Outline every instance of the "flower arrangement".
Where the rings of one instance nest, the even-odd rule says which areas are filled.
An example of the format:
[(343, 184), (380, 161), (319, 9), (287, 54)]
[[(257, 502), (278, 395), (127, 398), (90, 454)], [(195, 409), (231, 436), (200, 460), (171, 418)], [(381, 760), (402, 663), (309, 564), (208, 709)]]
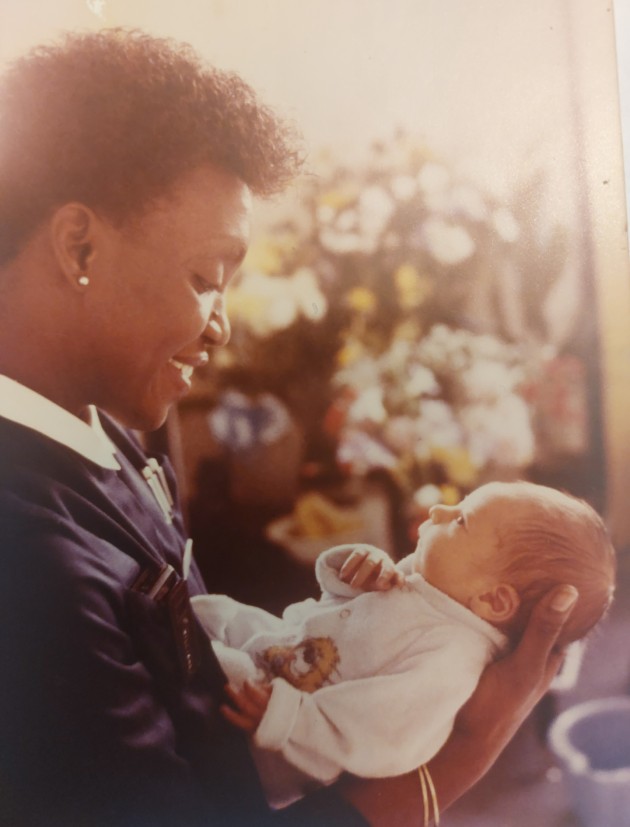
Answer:
[(540, 365), (550, 353), (543, 301), (564, 263), (562, 236), (554, 230), (541, 237), (536, 225), (535, 204), (541, 181), (532, 179), (506, 204), (457, 177), (438, 159), (400, 134), (386, 146), (375, 146), (363, 164), (336, 166), (330, 158), (320, 161), (321, 175), (306, 180), (301, 205), (256, 243), (228, 302), (234, 330), (231, 346), (216, 355), (221, 388), (235, 388), (253, 397), (269, 392), (283, 401), (306, 435), (307, 457), (359, 475), (375, 468), (387, 468), (400, 483), (407, 498), (423, 502), (454, 497), (488, 477), (523, 474), (536, 455), (536, 436), (533, 429), (532, 384)]
[(366, 354), (336, 371), (332, 381), (338, 392), (325, 422), (337, 438), (339, 462), (352, 473), (364, 474), (375, 468), (388, 468), (405, 492), (424, 510), (437, 501), (456, 501), (462, 493), (489, 478), (511, 476), (524, 470), (534, 460), (535, 442), (530, 408), (523, 394), (528, 376), (528, 356), (522, 346), (506, 343), (493, 336), (436, 324), (419, 340), (396, 338), (385, 351), (376, 357)]

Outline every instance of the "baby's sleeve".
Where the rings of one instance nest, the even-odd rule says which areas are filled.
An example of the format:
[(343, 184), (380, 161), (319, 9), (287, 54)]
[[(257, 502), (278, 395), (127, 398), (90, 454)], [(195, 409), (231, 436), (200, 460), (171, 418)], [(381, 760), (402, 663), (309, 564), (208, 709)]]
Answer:
[(281, 679), (274, 679), (270, 703), (253, 740), (259, 748), (280, 751), (286, 760), (303, 772), (323, 783), (331, 783), (344, 771), (365, 777), (384, 777), (398, 775), (411, 770), (430, 759), (448, 738), (456, 712), (472, 692), (480, 674), (480, 668), (472, 667), (472, 661), (453, 663), (452, 649), (425, 652), (398, 665), (397, 671), (340, 683), (322, 688), (311, 694), (299, 691)]
[(211, 640), (218, 641), (230, 647), (239, 648), (243, 647), (253, 635), (262, 632), (275, 632), (282, 629), (282, 620), (275, 616), (257, 607), (244, 604), (224, 595), (202, 595), (191, 598), (191, 604), (202, 627)]
[(391, 557), (384, 551), (370, 544), (358, 543), (336, 546), (322, 553), (316, 561), (315, 573), (322, 592), (324, 596), (328, 595), (336, 597), (353, 597), (362, 594), (364, 590), (355, 588), (343, 582), (339, 577), (339, 573), (343, 565), (353, 552), (362, 549), (368, 550), (371, 554), (376, 555), (391, 562)]

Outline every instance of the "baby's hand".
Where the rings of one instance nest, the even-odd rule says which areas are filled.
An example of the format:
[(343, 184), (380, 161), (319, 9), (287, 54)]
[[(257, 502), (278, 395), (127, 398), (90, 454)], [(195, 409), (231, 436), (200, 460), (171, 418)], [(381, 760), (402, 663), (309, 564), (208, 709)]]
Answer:
[(403, 584), (405, 578), (397, 571), (393, 560), (383, 552), (364, 547), (359, 547), (352, 552), (339, 571), (339, 577), (341, 581), (355, 588), (365, 591), (385, 591)]
[(237, 727), (250, 734), (254, 733), (258, 727), (266, 711), (272, 691), (271, 684), (255, 684), (245, 680), (240, 690), (231, 685), (226, 686), (226, 692), (235, 708), (227, 705), (221, 705), (221, 711), (225, 718)]

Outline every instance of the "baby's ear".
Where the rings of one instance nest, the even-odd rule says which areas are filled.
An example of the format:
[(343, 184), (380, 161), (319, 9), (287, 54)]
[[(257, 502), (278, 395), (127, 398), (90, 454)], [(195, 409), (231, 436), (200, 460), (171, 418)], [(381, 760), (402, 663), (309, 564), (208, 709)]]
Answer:
[(469, 607), (475, 614), (493, 624), (504, 623), (512, 619), (518, 610), (520, 603), (520, 598), (516, 590), (512, 585), (505, 583), (500, 583), (488, 590), (473, 597)]

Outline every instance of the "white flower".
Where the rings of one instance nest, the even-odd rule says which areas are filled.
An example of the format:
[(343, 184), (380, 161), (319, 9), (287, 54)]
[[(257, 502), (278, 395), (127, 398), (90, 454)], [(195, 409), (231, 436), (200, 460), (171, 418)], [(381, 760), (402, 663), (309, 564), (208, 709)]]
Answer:
[(422, 365), (417, 364), (411, 366), (409, 372), (409, 378), (405, 386), (405, 392), (411, 397), (417, 397), (423, 395), (430, 395), (438, 393), (440, 389), (439, 385), (432, 371), (428, 368)]
[(435, 214), (448, 214), (451, 210), (451, 204), (450, 193), (446, 190), (425, 193), (424, 198), (424, 203), (427, 210), (428, 211)]
[(501, 362), (485, 360), (475, 360), (463, 371), (460, 381), (463, 389), (467, 397), (472, 400), (493, 400), (511, 392), (521, 379), (521, 372)]
[(266, 336), (274, 332), (288, 328), (294, 323), (300, 314), (311, 320), (320, 320), (327, 313), (327, 301), (319, 286), (313, 271), (308, 268), (301, 268), (289, 277), (270, 276), (256, 271), (249, 271), (244, 273), (239, 283), (231, 292), (229, 302), (230, 311), (236, 319), (243, 321), (256, 336)]
[(369, 238), (380, 235), (385, 228), (395, 209), (395, 203), (391, 196), (380, 186), (372, 185), (362, 191), (358, 202), (359, 224), (363, 235)]
[(446, 265), (458, 264), (469, 258), (475, 250), (475, 243), (465, 228), (448, 223), (440, 218), (434, 217), (426, 220), (423, 226), (423, 234), (426, 246), (437, 261)]
[(318, 205), (317, 209), (316, 214), (318, 222), (324, 224), (331, 223), (334, 219), (336, 215), (335, 209), (328, 204)]
[(451, 190), (450, 199), (451, 209), (455, 212), (463, 213), (465, 215), (476, 221), (481, 221), (487, 217), (487, 207), (481, 195), (477, 190), (470, 186), (464, 185), (458, 185)]
[(427, 444), (445, 448), (462, 446), (463, 434), (461, 427), (456, 420), (452, 409), (447, 403), (441, 400), (423, 400), (418, 421), (418, 431), (422, 442)]
[(506, 207), (500, 207), (493, 212), (492, 221), (495, 229), (499, 235), (505, 242), (512, 243), (518, 240), (520, 236), (520, 228), (513, 214)]
[(417, 176), (418, 185), (426, 193), (445, 190), (449, 183), (450, 177), (448, 170), (443, 166), (434, 162), (428, 162), (423, 165)]
[(371, 357), (364, 357), (352, 363), (350, 366), (340, 369), (333, 378), (336, 385), (354, 388), (364, 388), (379, 384), (380, 380), (380, 376), (377, 364)]
[(348, 420), (352, 422), (372, 422), (378, 424), (383, 423), (387, 417), (387, 412), (384, 405), (383, 394), (383, 388), (375, 386), (362, 391), (350, 406), (348, 412)]
[(398, 373), (402, 373), (411, 354), (412, 350), (412, 343), (404, 339), (395, 339), (392, 343), (388, 350), (381, 355), (378, 360), (378, 370)]
[(326, 314), (328, 306), (326, 297), (320, 288), (315, 274), (310, 268), (302, 267), (297, 270), (289, 280), (289, 286), (294, 296), (297, 305), (304, 316), (311, 321), (317, 321), (323, 318)]
[(400, 201), (404, 202), (410, 200), (417, 191), (417, 183), (415, 179), (408, 175), (396, 175), (391, 181), (391, 188), (395, 198)]
[(341, 433), (336, 455), (338, 461), (341, 465), (348, 466), (357, 474), (364, 474), (373, 468), (379, 467), (386, 468), (392, 468), (396, 467), (398, 460), (394, 454), (363, 431), (352, 428), (347, 428)]
[(466, 407), (461, 413), (461, 419), (467, 434), (467, 445), (472, 461), (482, 467), (491, 461), (509, 467), (524, 467), (534, 459), (535, 440), (531, 425), (529, 411), (523, 399), (515, 394), (510, 394), (499, 399), (491, 405), (477, 403)]
[(426, 484), (413, 494), (413, 504), (423, 510), (427, 510), (433, 506), (442, 502), (442, 494), (440, 488), (431, 484)]
[(320, 233), (320, 241), (322, 245), (328, 252), (341, 255), (356, 252), (361, 248), (362, 240), (360, 236), (356, 233), (348, 233), (339, 232), (333, 229), (325, 228)]
[(416, 447), (418, 440), (418, 434), (417, 421), (409, 416), (396, 416), (388, 419), (385, 424), (383, 432), (384, 438), (388, 446), (398, 453), (413, 453)]
[(274, 331), (284, 330), (289, 327), (296, 321), (298, 314), (298, 309), (294, 297), (286, 288), (282, 291), (276, 289), (268, 304), (265, 312), (267, 325)]
[(356, 210), (352, 209), (345, 209), (339, 214), (335, 223), (335, 229), (341, 232), (347, 232), (356, 229), (358, 221), (358, 216)]

